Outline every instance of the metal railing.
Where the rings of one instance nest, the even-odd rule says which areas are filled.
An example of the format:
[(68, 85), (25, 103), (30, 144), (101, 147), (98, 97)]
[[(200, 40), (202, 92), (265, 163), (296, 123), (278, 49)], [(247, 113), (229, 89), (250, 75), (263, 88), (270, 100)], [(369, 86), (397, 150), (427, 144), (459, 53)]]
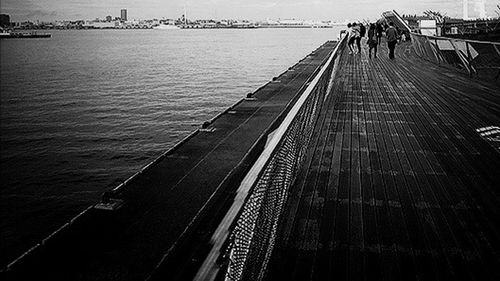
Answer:
[(338, 54), (339, 46), (344, 43), (343, 39), (338, 45), (328, 61), (297, 102), (276, 132), (268, 145), (270, 152), (266, 162), (259, 171), (255, 171), (255, 180), (248, 183), (253, 186), (250, 191), (237, 220), (235, 226), (230, 235), (228, 254), (229, 262), (226, 274), (226, 280), (261, 280), (266, 272), (266, 268), (274, 247), (279, 220), (288, 196), (289, 189), (293, 182), (299, 167), (303, 159), (314, 129), (315, 124), (332, 78), (332, 73)]
[(382, 12), (382, 17), (385, 18), (387, 22), (393, 22), (394, 26), (400, 28), (398, 29), (402, 32), (408, 33), (413, 31), (411, 28), (403, 18), (394, 10), (390, 11), (387, 11), (383, 13)]
[[(419, 34), (414, 32), (410, 32), (411, 41), (416, 54), (423, 59), (427, 60), (440, 65), (450, 66), (467, 73), (472, 76), (477, 76), (492, 80), (498, 80), (500, 75), (500, 42), (493, 42), (469, 40), (443, 37), (432, 36)], [(392, 22), (402, 30), (410, 31), (410, 27), (407, 24), (399, 15), (396, 11), (389, 11), (382, 14), (385, 19)]]
[(471, 75), (484, 76), (481, 71), (483, 70), (495, 74), (494, 79), (498, 79), (500, 74), (500, 43), (494, 42), (488, 42), (468, 40), (441, 37), (421, 35), (422, 34), (411, 33), (411, 38), (414, 49), (417, 55), (422, 58), (435, 63), (452, 66), (458, 69), (466, 72)]
[[(239, 187), (233, 204), (212, 237), (213, 247), (197, 274), (194, 280), (214, 280), (218, 274), (224, 274), (226, 280), (261, 280), (266, 272), (266, 268), (274, 247), (280, 217), (285, 205), (289, 191), (304, 157), (323, 103), (329, 90), (335, 67), (341, 50), (346, 43), (343, 36), (328, 59), (288, 113), (278, 128), (268, 136), (268, 141), (263, 151), (243, 180)], [(219, 272), (221, 263), (227, 266), (224, 272)]]

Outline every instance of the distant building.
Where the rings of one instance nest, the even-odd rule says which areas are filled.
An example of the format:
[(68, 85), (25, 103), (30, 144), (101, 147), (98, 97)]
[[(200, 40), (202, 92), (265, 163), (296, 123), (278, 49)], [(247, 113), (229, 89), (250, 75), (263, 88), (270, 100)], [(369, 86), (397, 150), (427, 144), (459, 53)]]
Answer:
[(444, 25), (444, 34), (449, 35), (456, 35), (467, 36), (467, 39), (471, 39), (475, 40), (480, 37), (476, 36), (483, 36), (483, 35), (489, 39), (494, 38), (500, 38), (500, 19), (489, 19), (469, 20), (455, 19), (447, 19)]
[[(176, 24), (176, 20), (172, 19), (162, 19), (158, 21), (158, 24), (175, 25)], [(153, 23), (154, 25), (154, 22)]]
[(292, 19), (284, 19), (282, 20), (278, 20), (279, 25), (290, 26), (300, 26), (304, 25), (304, 21), (300, 20)]
[(112, 20), (112, 16), (108, 15), (107, 17), (106, 15), (106, 20), (107, 22), (111, 22)]
[(413, 16), (409, 15), (407, 16), (403, 15), (403, 19), (407, 23), (411, 30), (411, 31), (419, 33), (426, 35), (431, 35), (433, 36), (437, 35), (437, 25), (436, 20), (426, 16)]
[(127, 9), (121, 9), (121, 20), (123, 21), (127, 21)]
[(5, 26), (10, 26), (10, 16), (6, 14), (0, 14), (0, 26), (7, 27)]
[(424, 20), (420, 20), (420, 21), (419, 25), (421, 34), (435, 36), (437, 35), (437, 25), (436, 20), (432, 19), (428, 19)]
[(116, 28), (119, 26), (119, 22), (101, 22), (91, 21), (87, 21), (83, 24), (83, 28), (88, 28), (103, 29), (107, 29)]

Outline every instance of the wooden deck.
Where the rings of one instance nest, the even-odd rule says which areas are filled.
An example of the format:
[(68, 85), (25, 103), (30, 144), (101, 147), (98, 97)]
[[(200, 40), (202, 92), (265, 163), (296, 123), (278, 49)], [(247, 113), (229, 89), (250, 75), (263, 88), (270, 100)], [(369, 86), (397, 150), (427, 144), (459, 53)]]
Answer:
[(276, 247), (268, 269), (267, 280), (500, 280), (500, 142), (486, 142), (475, 129), (491, 126), (500, 126), (500, 89), (494, 85), (472, 79), (453, 70), (444, 68), (414, 57), (409, 44), (397, 45), (396, 60), (388, 60), (386, 44), (382, 43), (377, 59), (369, 59), (365, 49), (360, 55), (349, 55), (344, 50), (333, 89), (326, 102), (318, 121), (306, 161), (291, 192), (279, 231)]

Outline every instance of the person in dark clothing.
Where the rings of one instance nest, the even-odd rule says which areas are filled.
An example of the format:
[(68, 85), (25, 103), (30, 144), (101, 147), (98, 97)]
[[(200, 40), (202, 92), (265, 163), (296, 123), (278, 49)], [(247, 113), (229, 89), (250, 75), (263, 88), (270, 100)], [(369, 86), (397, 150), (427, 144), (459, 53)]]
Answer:
[(355, 36), (355, 40), (357, 47), (358, 51), (357, 54), (360, 54), (361, 52), (361, 28), (362, 24), (353, 23), (353, 31)]
[(348, 26), (347, 36), (349, 52), (349, 54), (353, 54), (354, 52), (353, 46), (355, 41), (355, 38), (353, 29), (351, 23), (348, 23), (347, 28)]
[(362, 24), (360, 24), (360, 35), (362, 39), (365, 35), (366, 33), (366, 27)]
[(377, 43), (380, 44), (381, 42), (381, 40), (383, 29), (382, 25), (379, 23), (377, 23), (376, 28), (377, 39)]
[(390, 21), (389, 26), (386, 31), (387, 42), (389, 50), (389, 57), (390, 59), (394, 59), (395, 57), (394, 53), (395, 47), (397, 43), (398, 34), (396, 29), (394, 27), (394, 23)]
[(363, 23), (360, 23), (360, 37), (359, 37), (357, 42), (358, 48), (358, 53), (361, 53), (361, 39), (365, 36), (366, 32), (366, 28)]
[(374, 57), (377, 58), (377, 47), (378, 43), (377, 34), (377, 30), (376, 25), (372, 23), (369, 28), (368, 32), (368, 36), (367, 41), (369, 48), (369, 58), (373, 57), (372, 56), (372, 50), (374, 50)]

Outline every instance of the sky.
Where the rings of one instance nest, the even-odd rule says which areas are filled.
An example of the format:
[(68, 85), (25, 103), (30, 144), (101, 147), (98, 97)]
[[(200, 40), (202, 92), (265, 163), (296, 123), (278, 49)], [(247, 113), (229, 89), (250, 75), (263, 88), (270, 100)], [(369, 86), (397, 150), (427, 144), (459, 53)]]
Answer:
[[(184, 13), (184, 6), (190, 19), (238, 19), (260, 20), (269, 19), (302, 19), (343, 21), (347, 20), (378, 19), (383, 11), (394, 10), (401, 14), (421, 14), (426, 10), (435, 10), (452, 17), (462, 17), (462, 0), (319, 0), (139, 0), (0, 0), (0, 13), (11, 15), (11, 21), (38, 20), (45, 21), (105, 18), (108, 14), (114, 17), (120, 16), (120, 9), (127, 8), (129, 19), (178, 18)], [(498, 16), (496, 5), (500, 5), (500, 0), (469, 0), (469, 17), (478, 16), (477, 3), (473, 2), (485, 1), (486, 16)]]

